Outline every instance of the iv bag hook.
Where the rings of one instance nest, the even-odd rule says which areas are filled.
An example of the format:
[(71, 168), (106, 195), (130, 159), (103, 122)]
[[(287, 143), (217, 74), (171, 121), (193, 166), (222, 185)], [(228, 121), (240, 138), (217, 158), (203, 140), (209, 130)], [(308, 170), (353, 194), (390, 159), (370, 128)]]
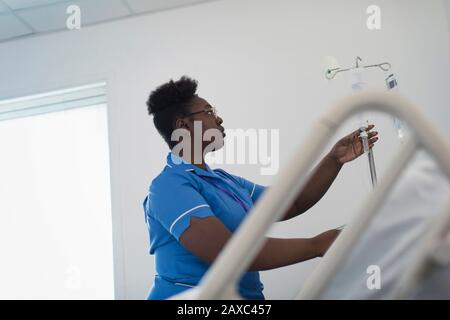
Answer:
[[(363, 61), (362, 60), (358, 55), (355, 60), (356, 69), (357, 68), (368, 68), (377, 67), (384, 71), (389, 71), (392, 65), (388, 62), (383, 62), (378, 64), (374, 64), (360, 67), (359, 62)], [(326, 78), (330, 80), (334, 78), (338, 73), (349, 71), (353, 69), (354, 68), (348, 68), (342, 69), (339, 67), (331, 69), (327, 69), (325, 74)]]

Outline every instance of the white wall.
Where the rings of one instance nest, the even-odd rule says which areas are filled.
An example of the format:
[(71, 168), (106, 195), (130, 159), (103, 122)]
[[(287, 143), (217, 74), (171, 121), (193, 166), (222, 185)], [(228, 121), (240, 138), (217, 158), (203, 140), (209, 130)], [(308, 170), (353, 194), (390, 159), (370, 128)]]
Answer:
[[(449, 33), (443, 1), (380, 0), (375, 3), (382, 9), (382, 30), (372, 32), (366, 28), (366, 9), (373, 1), (312, 1), (226, 0), (152, 14), (95, 26), (4, 43), (0, 45), (0, 99), (91, 82), (106, 78), (109, 86), (109, 120), (116, 266), (118, 298), (140, 299), (145, 297), (153, 276), (153, 259), (147, 254), (148, 240), (141, 204), (150, 181), (162, 168), (167, 150), (146, 112), (145, 101), (151, 89), (165, 81), (186, 74), (200, 80), (199, 93), (218, 108), (227, 128), (279, 128), (281, 168), (301, 141), (315, 138), (310, 130), (311, 124), (338, 98), (351, 92), (345, 75), (330, 82), (324, 80), (322, 58), (327, 55), (334, 55), (343, 66), (352, 66), (356, 55), (362, 56), (364, 64), (391, 61), (402, 93), (415, 102), (443, 129), (450, 118), (450, 60)], [(346, 222), (357, 207), (359, 199), (369, 191), (365, 163), (362, 159), (346, 166), (326, 197), (308, 213), (291, 221), (280, 224), (271, 230), (270, 234), (286, 237), (306, 237)], [(263, 273), (267, 298), (291, 298), (319, 260)], [(383, 173), (387, 163), (398, 145), (389, 118), (372, 116), (380, 131), (380, 142), (375, 151), (379, 175)], [(229, 170), (263, 184), (270, 184), (273, 177), (261, 176), (256, 166), (224, 166)], [(383, 86), (383, 74), (372, 70), (367, 76), (373, 86)], [(354, 129), (355, 121), (349, 121), (337, 134), (335, 138)]]
[(444, 3), (446, 7), (446, 11), (447, 17), (448, 27), (449, 33), (450, 35), (450, 0), (444, 0)]

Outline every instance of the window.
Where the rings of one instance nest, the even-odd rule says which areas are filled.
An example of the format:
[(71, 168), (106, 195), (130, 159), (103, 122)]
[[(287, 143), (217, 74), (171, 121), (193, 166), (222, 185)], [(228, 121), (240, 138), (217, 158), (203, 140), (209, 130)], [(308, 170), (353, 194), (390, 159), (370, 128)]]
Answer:
[(0, 251), (2, 256), (0, 260), (0, 299), (114, 299), (112, 230), (106, 97), (106, 83), (91, 85), (15, 99), (0, 101)]

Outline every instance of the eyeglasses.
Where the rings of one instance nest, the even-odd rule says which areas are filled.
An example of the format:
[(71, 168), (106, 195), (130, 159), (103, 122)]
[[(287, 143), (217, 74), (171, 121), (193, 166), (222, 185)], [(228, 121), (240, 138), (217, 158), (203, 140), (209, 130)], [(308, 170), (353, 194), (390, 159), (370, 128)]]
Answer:
[(217, 109), (214, 107), (209, 107), (211, 108), (203, 109), (205, 110), (195, 112), (185, 115), (185, 117), (191, 116), (197, 114), (203, 113), (204, 112), (209, 115), (214, 116), (216, 119), (218, 115), (217, 113)]

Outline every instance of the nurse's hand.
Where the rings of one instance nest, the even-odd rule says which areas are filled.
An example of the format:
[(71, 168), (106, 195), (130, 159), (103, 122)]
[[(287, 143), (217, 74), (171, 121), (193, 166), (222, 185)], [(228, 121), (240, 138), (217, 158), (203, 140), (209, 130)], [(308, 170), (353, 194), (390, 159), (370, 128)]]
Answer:
[(315, 247), (315, 252), (317, 257), (323, 257), (329, 248), (335, 240), (339, 234), (340, 234), (341, 230), (336, 229), (332, 229), (324, 232), (312, 238), (312, 242), (314, 247)]
[[(360, 131), (359, 129), (344, 137), (337, 142), (332, 149), (330, 153), (331, 157), (340, 165), (353, 160), (357, 158), (364, 153), (364, 150), (361, 138), (360, 137)], [(377, 134), (378, 136), (378, 131), (370, 131), (375, 127), (371, 123), (366, 130), (368, 134), (369, 142), (369, 148), (372, 148), (378, 139)]]

